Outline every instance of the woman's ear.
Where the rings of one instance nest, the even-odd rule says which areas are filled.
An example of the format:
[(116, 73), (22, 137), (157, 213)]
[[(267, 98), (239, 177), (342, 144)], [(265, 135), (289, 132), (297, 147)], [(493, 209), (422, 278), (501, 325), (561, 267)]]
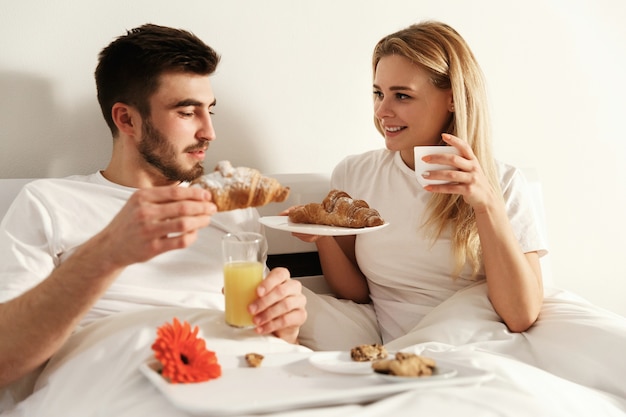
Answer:
[(112, 112), (112, 118), (119, 131), (127, 136), (133, 137), (138, 135), (140, 125), (139, 121), (140, 117), (137, 111), (132, 107), (123, 103), (118, 102), (113, 105), (111, 112)]
[(449, 112), (453, 113), (455, 112), (454, 99), (451, 93), (449, 99), (448, 108)]

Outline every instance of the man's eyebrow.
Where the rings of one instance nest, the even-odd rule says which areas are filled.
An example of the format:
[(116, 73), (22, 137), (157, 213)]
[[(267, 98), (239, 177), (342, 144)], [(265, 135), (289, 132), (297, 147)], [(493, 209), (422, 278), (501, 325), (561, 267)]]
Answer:
[[(204, 105), (204, 103), (194, 99), (184, 99), (174, 103), (172, 107), (176, 108), (177, 107), (184, 107), (191, 106), (200, 107)], [(216, 99), (214, 99), (209, 105), (209, 107), (212, 107), (216, 105)]]

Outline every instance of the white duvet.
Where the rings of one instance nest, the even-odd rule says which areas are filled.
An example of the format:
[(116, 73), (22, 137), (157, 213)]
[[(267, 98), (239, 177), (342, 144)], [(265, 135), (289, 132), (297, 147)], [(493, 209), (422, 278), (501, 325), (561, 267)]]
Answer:
[[(272, 415), (301, 417), (308, 416), (474, 416), (626, 416), (626, 319), (596, 307), (564, 291), (547, 289), (545, 303), (538, 322), (526, 333), (511, 334), (494, 313), (486, 297), (484, 285), (478, 285), (459, 293), (435, 309), (409, 334), (387, 345), (388, 350), (408, 350), (494, 372), (494, 378), (477, 385), (453, 385), (411, 390), (365, 404), (352, 404), (283, 411)], [(223, 324), (223, 313), (216, 311), (165, 308), (122, 314), (105, 319), (76, 333), (59, 353), (50, 361), (37, 380), (32, 395), (17, 404), (12, 404), (17, 392), (5, 390), (0, 398), (1, 416), (83, 417), (96, 416), (184, 416), (188, 415), (171, 404), (139, 370), (139, 366), (152, 357), (151, 345), (156, 335), (156, 328), (175, 317), (199, 326), (208, 348), (220, 355), (243, 354), (252, 351), (262, 353), (283, 352), (312, 352), (305, 347), (290, 345), (275, 338), (257, 336), (229, 328)]]

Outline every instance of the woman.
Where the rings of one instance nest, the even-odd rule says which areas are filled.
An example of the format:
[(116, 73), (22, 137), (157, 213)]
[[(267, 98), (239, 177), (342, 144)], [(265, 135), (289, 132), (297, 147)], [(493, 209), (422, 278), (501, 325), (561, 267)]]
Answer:
[[(543, 289), (539, 258), (545, 251), (535, 225), (531, 207), (525, 196), (525, 180), (515, 168), (494, 161), (491, 147), (485, 87), (481, 71), (469, 47), (460, 35), (448, 25), (436, 22), (423, 22), (389, 35), (379, 41), (373, 52), (374, 123), (385, 140), (385, 148), (345, 158), (333, 171), (331, 186), (367, 202), (379, 211), (390, 226), (374, 233), (345, 237), (296, 235), (303, 240), (316, 242), (325, 278), (338, 297), (363, 304), (372, 302), (384, 344), (407, 333), (433, 308), (459, 290), (482, 280), (487, 280), (489, 298), (495, 310), (512, 332), (526, 331), (537, 319), (543, 301)], [(448, 180), (449, 184), (420, 186), (415, 177), (414, 147), (426, 145), (454, 146), (460, 155), (435, 154), (424, 157), (424, 162), (449, 165), (458, 169), (426, 172), (429, 179)]]

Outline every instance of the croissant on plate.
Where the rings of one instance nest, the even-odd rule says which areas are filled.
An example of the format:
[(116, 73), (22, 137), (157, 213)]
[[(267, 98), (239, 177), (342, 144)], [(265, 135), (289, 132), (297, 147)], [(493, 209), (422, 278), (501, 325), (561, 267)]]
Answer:
[(296, 208), (290, 211), (289, 218), (293, 223), (306, 223), (355, 228), (359, 228), (377, 226), (384, 224), (384, 221), (377, 210), (370, 208), (368, 204), (363, 200), (353, 199), (350, 195), (343, 191), (334, 189), (330, 191), (321, 204), (317, 203), (310, 203)]
[(214, 202), (220, 212), (250, 207), (258, 207), (273, 202), (284, 202), (289, 195), (290, 189), (280, 184), (276, 179), (262, 175), (258, 170), (246, 167), (233, 167), (230, 161), (220, 161), (216, 166), (214, 172), (203, 176), (194, 181), (192, 185), (200, 186), (210, 191)]

